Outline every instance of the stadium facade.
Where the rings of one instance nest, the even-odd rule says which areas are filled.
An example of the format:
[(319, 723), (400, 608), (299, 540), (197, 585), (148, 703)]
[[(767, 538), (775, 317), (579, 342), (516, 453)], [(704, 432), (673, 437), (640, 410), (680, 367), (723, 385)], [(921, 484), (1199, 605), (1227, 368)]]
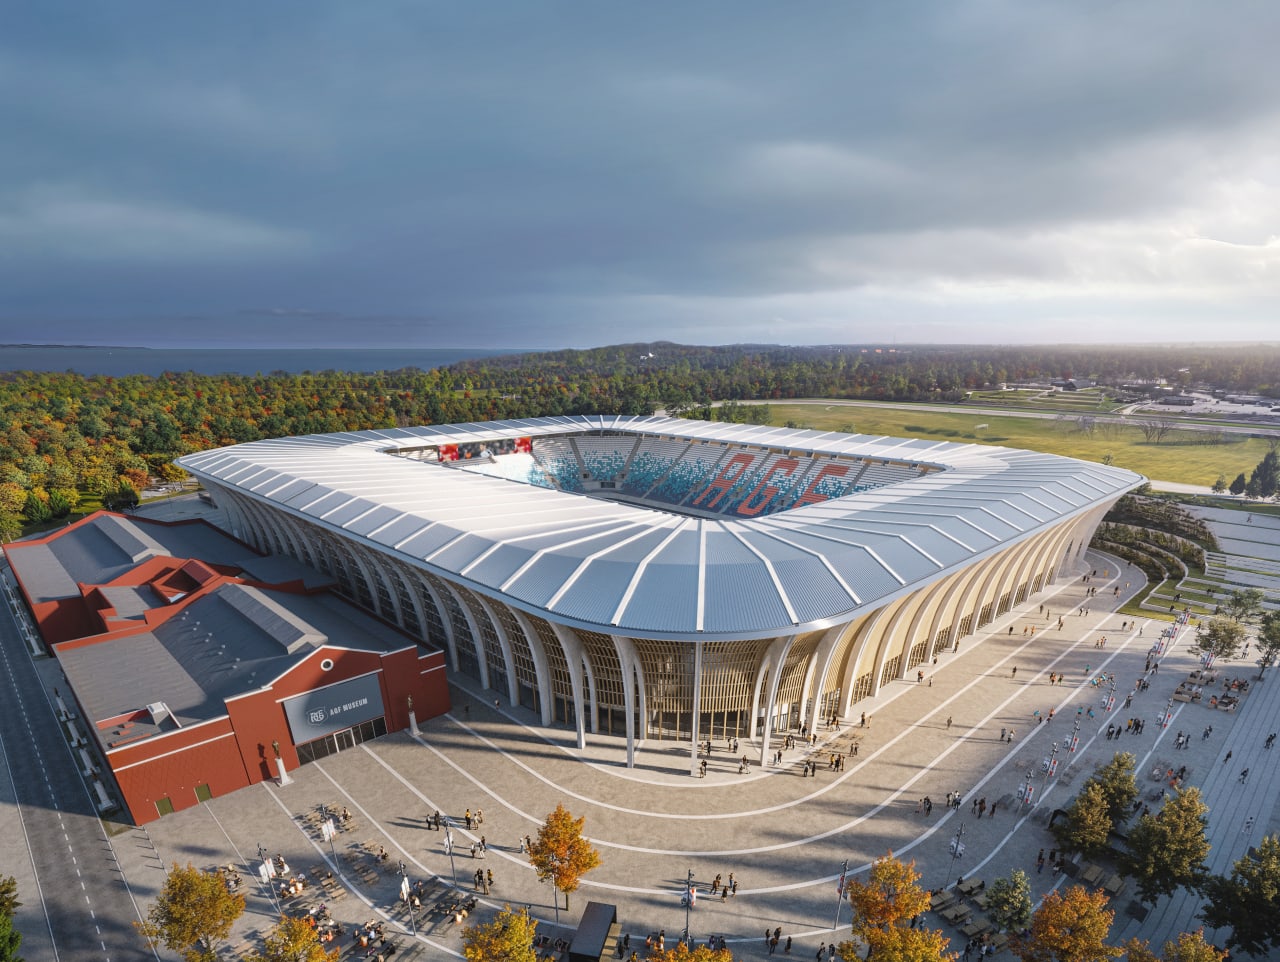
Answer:
[(847, 716), (888, 685), (1038, 593), (1080, 560), (1095, 528), (1112, 503), (1145, 479), (1127, 470), (1034, 452), (980, 445), (642, 417), (591, 416), (393, 429), (266, 440), (185, 456), (179, 464), (198, 478), (229, 516), (232, 534), (266, 552), (289, 556), (328, 573), (351, 600), (445, 652), (453, 670), (538, 715), (544, 725), (575, 728), (579, 746), (591, 733), (625, 738), (628, 765), (642, 739), (753, 738), (764, 760), (774, 732), (807, 729), (831, 715)]

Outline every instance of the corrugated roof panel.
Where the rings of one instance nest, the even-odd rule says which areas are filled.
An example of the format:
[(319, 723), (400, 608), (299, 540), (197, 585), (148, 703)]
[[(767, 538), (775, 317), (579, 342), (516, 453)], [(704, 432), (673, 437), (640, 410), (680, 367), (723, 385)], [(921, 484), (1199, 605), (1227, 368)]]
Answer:
[(504, 590), (509, 594), (530, 604), (545, 606), (577, 568), (579, 563), (577, 559), (558, 555), (542, 555), (535, 564), (525, 567), (514, 580), (508, 583)]
[[(366, 515), (377, 508), (377, 504), (364, 497), (350, 499), (347, 503), (326, 512), (325, 521), (331, 524), (345, 528), (347, 523)], [(352, 531), (357, 534), (361, 532)]]
[(798, 554), (793, 557), (774, 563), (779, 576), (788, 587), (787, 595), (801, 623), (831, 617), (833, 612), (850, 611), (856, 607), (855, 599), (849, 596), (835, 576), (815, 557)]
[(714, 604), (707, 607), (704, 617), (704, 630), (710, 632), (724, 632), (750, 630), (747, 626), (754, 624), (789, 624), (793, 622), (762, 562), (753, 558), (751, 563), (735, 564), (716, 564), (708, 568), (706, 581), (708, 598), (715, 598)]
[(860, 598), (870, 600), (895, 591), (902, 587), (898, 580), (892, 577), (870, 553), (864, 549), (855, 549), (851, 548), (832, 561), (835, 568)]
[(604, 624), (608, 624), (635, 572), (634, 564), (627, 561), (615, 561), (604, 558), (591, 561), (586, 569), (551, 608), (560, 615)]
[(532, 556), (533, 552), (517, 545), (507, 544), (466, 532), (428, 557), (430, 563), (446, 570), (465, 573), (468, 579), (496, 587), (504, 581)]
[(647, 568), (619, 621), (619, 631), (642, 626), (654, 626), (649, 630), (696, 633), (697, 577), (687, 567), (676, 565), (658, 565)]

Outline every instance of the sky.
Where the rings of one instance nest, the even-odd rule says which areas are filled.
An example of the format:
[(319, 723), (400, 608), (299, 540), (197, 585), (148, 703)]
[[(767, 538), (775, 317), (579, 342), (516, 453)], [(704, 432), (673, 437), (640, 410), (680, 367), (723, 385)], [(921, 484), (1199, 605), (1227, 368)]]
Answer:
[(688, 343), (1045, 343), (1275, 340), (1280, 288), (1280, 5), (1273, 0), (1053, 2), (1014, 0), (775, 3), (355, 2), (86, 3), (47, 0), (0, 9), (0, 341), (160, 346), (575, 347), (664, 339)]

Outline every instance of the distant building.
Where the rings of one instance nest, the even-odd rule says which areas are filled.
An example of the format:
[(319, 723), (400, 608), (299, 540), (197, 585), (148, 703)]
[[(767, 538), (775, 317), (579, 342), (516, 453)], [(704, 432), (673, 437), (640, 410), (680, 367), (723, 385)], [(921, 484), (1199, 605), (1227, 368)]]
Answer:
[(1178, 406), (1194, 406), (1198, 401), (1196, 397), (1185, 395), (1169, 395), (1159, 399), (1158, 403), (1163, 405)]

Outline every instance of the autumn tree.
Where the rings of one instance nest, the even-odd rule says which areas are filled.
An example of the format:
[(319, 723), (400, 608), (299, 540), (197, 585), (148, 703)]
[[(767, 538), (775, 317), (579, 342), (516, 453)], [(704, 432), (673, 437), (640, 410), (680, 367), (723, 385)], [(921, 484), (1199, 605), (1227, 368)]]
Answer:
[(1107, 846), (1109, 834), (1113, 826), (1105, 794), (1100, 784), (1094, 781), (1088, 781), (1066, 811), (1066, 818), (1055, 823), (1052, 827), (1052, 831), (1062, 848), (1088, 856), (1098, 853)]
[(1121, 949), (1108, 945), (1106, 941), (1115, 913), (1107, 908), (1108, 898), (1102, 891), (1091, 892), (1081, 886), (1073, 885), (1060, 892), (1048, 893), (1032, 917), (1029, 933), (1024, 936), (1015, 936), (1011, 943), (1015, 955), (1024, 962), (1106, 962), (1123, 954)]
[(585, 818), (574, 819), (561, 803), (547, 818), (529, 850), (529, 859), (540, 881), (551, 880), (555, 889), (566, 894), (566, 910), (569, 906), (568, 894), (577, 889), (582, 875), (598, 866), (600, 862), (599, 852), (581, 835)]
[(1246, 636), (1246, 629), (1241, 622), (1230, 617), (1214, 616), (1202, 622), (1196, 633), (1196, 647), (1202, 652), (1217, 659), (1227, 659), (1235, 657), (1243, 646)]
[(537, 955), (534, 944), (538, 922), (526, 912), (514, 912), (508, 904), (491, 922), (473, 924), (465, 929), (463, 935), (463, 954), (467, 962), (537, 962)]
[(937, 930), (910, 929), (910, 920), (929, 909), (929, 895), (917, 884), (920, 877), (913, 861), (905, 864), (889, 854), (873, 863), (869, 877), (865, 882), (854, 880), (847, 883), (847, 893), (852, 909), (852, 933), (857, 940), (842, 943), (838, 949), (843, 959), (857, 959), (860, 946), (867, 945), (870, 958), (894, 960), (940, 959), (949, 941)]
[(320, 942), (316, 931), (302, 918), (282, 916), (278, 924), (265, 936), (263, 949), (250, 955), (247, 962), (337, 962), (341, 951), (337, 948), (329, 950)]
[(133, 923), (153, 947), (160, 945), (177, 952), (188, 962), (214, 962), (219, 944), (225, 942), (236, 919), (243, 913), (245, 906), (244, 896), (230, 891), (219, 874), (203, 872), (190, 864), (183, 868), (174, 863), (156, 900), (147, 914), (147, 920)]
[[(913, 929), (908, 926), (894, 926), (887, 929), (876, 929), (869, 932), (866, 958), (875, 962), (949, 962), (957, 958), (957, 954), (946, 952), (950, 940), (939, 930), (926, 928)], [(857, 942), (847, 941), (840, 944), (837, 951), (843, 962), (861, 961)]]
[(1007, 877), (1000, 877), (993, 880), (986, 890), (987, 914), (994, 925), (1001, 931), (1019, 931), (1025, 928), (1031, 916), (1032, 906), (1029, 877), (1020, 869), (1016, 869)]
[(1230, 876), (1210, 876), (1202, 883), (1201, 890), (1207, 901), (1198, 917), (1214, 929), (1231, 928), (1226, 946), (1256, 956), (1264, 956), (1280, 948), (1280, 914), (1277, 910), (1280, 894), (1280, 840), (1275, 836), (1265, 836), (1253, 853), (1235, 862)]
[(1129, 962), (1223, 962), (1226, 957), (1226, 952), (1215, 947), (1204, 938), (1203, 928), (1192, 933), (1182, 932), (1175, 941), (1165, 941), (1162, 954), (1157, 955), (1143, 939), (1132, 938), (1123, 945)]
[(1157, 813), (1144, 815), (1128, 836), (1128, 852), (1121, 860), (1121, 870), (1136, 880), (1140, 897), (1144, 902), (1153, 903), (1161, 896), (1171, 895), (1180, 887), (1193, 888), (1204, 875), (1204, 861), (1211, 848), (1206, 837), (1208, 808), (1203, 802), (1198, 788), (1190, 788), (1175, 793)]

